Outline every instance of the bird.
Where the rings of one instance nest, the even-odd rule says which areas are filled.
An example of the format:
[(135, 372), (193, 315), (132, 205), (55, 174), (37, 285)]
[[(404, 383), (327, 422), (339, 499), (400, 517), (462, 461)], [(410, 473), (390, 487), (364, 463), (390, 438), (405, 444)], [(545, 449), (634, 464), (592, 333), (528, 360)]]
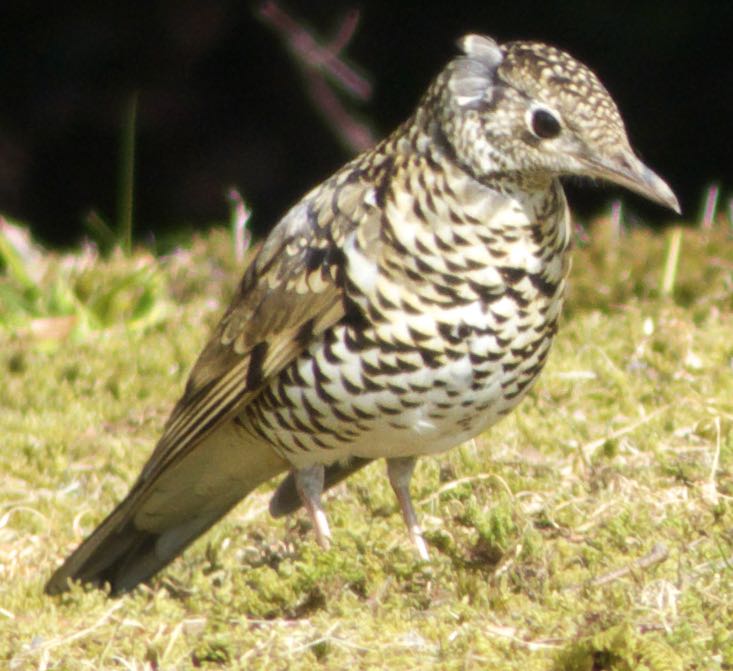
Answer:
[(428, 560), (430, 555), (408, 489), (417, 457), (439, 454), (480, 434), (512, 411), (539, 377), (557, 330), (570, 263), (572, 233), (568, 204), (559, 178), (576, 176), (615, 183), (680, 214), (679, 204), (671, 188), (634, 154), (617, 105), (594, 72), (565, 52), (542, 42), (512, 41), (501, 44), (486, 35), (468, 34), (458, 41), (459, 52), (433, 80), (411, 116), (392, 133), (311, 190), (284, 215), (266, 237), (246, 269), (230, 303), (198, 359), (150, 457), (126, 496), (53, 574), (44, 588), (49, 595), (66, 591), (77, 580), (120, 595), (149, 580), (257, 486), (284, 474), (269, 503), (275, 518), (305, 507), (319, 544), (328, 549), (332, 537), (321, 494), (367, 464), (382, 458), (418, 558)]

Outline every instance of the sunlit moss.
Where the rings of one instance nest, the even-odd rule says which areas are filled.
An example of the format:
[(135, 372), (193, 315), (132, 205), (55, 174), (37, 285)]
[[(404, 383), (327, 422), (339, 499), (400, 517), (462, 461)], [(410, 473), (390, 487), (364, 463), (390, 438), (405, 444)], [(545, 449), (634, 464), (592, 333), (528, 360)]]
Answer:
[[(473, 443), (420, 463), (412, 486), (432, 555), (429, 563), (420, 562), (411, 549), (381, 463), (360, 471), (326, 500), (335, 546), (321, 553), (302, 513), (286, 520), (271, 520), (265, 509), (273, 483), (264, 485), (147, 586), (117, 600), (79, 586), (59, 599), (42, 596), (42, 584), (56, 565), (126, 492), (147, 456), (199, 350), (237, 280), (226, 232), (195, 239), (190, 248), (157, 261), (144, 254), (95, 261), (78, 276), (54, 258), (36, 293), (16, 295), (14, 315), (0, 324), (0, 474), (0, 664), (3, 668), (340, 669), (637, 669), (726, 668), (733, 665), (733, 535), (733, 370), (733, 244), (724, 225), (706, 233), (686, 229), (672, 297), (659, 297), (666, 235), (637, 230), (611, 240), (600, 225), (592, 230), (590, 244), (576, 251), (566, 315), (546, 371), (518, 411)], [(34, 336), (33, 320), (55, 315), (70, 282), (80, 303), (68, 308), (86, 328), (50, 323)], [(0, 276), (0, 296), (30, 290), (17, 279)], [(662, 544), (667, 558), (639, 564)], [(148, 284), (147, 302), (139, 303), (138, 280)], [(101, 317), (82, 318), (92, 305)], [(52, 300), (42, 292), (46, 289), (61, 292)], [(112, 286), (114, 295), (97, 301)]]

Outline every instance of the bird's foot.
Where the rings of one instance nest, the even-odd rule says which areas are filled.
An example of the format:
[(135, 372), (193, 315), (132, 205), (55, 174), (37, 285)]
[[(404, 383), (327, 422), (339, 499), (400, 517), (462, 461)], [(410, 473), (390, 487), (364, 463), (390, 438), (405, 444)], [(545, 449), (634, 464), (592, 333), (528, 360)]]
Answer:
[(429, 561), (429, 555), (422, 531), (418, 521), (410, 495), (409, 486), (416, 462), (414, 457), (397, 458), (387, 459), (387, 466), (389, 479), (398, 501), (410, 537), (421, 559), (425, 561)]
[(315, 465), (308, 468), (298, 470), (294, 472), (295, 485), (306, 510), (312, 522), (316, 535), (317, 542), (324, 549), (329, 549), (331, 542), (331, 534), (327, 518), (321, 503), (321, 496), (324, 484), (324, 465)]

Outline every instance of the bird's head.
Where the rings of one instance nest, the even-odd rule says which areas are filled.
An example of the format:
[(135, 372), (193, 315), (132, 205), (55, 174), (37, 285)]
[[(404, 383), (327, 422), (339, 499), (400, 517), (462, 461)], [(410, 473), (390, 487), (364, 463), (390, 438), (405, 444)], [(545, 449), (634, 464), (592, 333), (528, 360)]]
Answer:
[(457, 160), (480, 179), (494, 175), (508, 174), (521, 183), (534, 181), (541, 183), (562, 175), (580, 175), (611, 181), (679, 212), (678, 201), (669, 186), (633, 154), (619, 110), (610, 95), (592, 71), (561, 50), (541, 43), (513, 41), (501, 46), (487, 36), (467, 35), (458, 42), (464, 54), (452, 61), (438, 81), (439, 125)]

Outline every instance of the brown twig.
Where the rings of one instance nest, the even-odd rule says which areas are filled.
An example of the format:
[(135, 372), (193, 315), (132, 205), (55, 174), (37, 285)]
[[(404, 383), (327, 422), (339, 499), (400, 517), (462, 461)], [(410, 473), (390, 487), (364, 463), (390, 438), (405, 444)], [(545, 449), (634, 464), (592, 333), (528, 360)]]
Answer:
[(580, 585), (574, 585), (568, 589), (578, 589), (585, 586), (597, 587), (614, 582), (630, 574), (636, 570), (644, 570), (650, 567), (663, 562), (669, 557), (669, 551), (665, 544), (657, 543), (647, 555), (631, 562), (625, 566), (611, 571)]
[(309, 73), (307, 77), (310, 96), (328, 120), (332, 122), (340, 137), (349, 149), (355, 152), (365, 151), (375, 143), (375, 138), (371, 129), (365, 124), (354, 117), (339, 100), (337, 96), (322, 77)]
[(342, 53), (351, 40), (357, 28), (360, 15), (358, 10), (350, 10), (341, 22), (334, 38), (325, 45), (273, 0), (267, 0), (260, 5), (258, 12), (259, 17), (278, 32), (285, 40), (299, 65), (304, 68), (309, 96), (318, 110), (330, 121), (341, 140), (351, 151), (362, 151), (374, 144), (375, 139), (370, 128), (358, 119), (344, 106), (327, 81), (327, 77), (351, 96), (361, 101), (369, 99), (372, 93), (371, 83), (352, 68), (342, 57)]
[(313, 68), (325, 70), (341, 87), (354, 97), (361, 100), (368, 100), (371, 96), (372, 90), (371, 83), (359, 74), (341, 58), (341, 53), (348, 45), (355, 32), (360, 17), (359, 10), (350, 10), (342, 21), (335, 37), (327, 46), (321, 46), (316, 38), (312, 35), (292, 17), (285, 12), (274, 0), (268, 0), (260, 6), (260, 16), (283, 36), (296, 56), (305, 64)]
[(241, 265), (244, 260), (245, 253), (249, 246), (251, 241), (251, 235), (249, 231), (246, 227), (251, 214), (238, 190), (233, 187), (227, 191), (226, 196), (230, 206), (230, 221), (235, 258), (238, 265)]

